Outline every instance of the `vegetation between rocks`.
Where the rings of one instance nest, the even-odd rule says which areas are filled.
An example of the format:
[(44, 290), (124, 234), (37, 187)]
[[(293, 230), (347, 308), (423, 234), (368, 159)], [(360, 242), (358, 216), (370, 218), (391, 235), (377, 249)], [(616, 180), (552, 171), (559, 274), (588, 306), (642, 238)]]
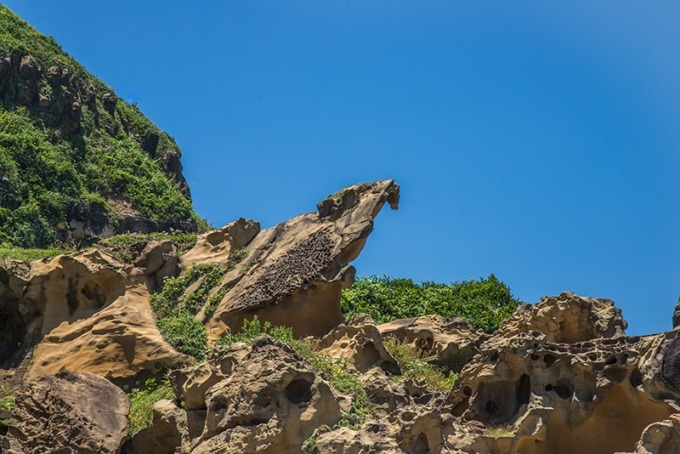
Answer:
[(72, 253), (73, 250), (57, 248), (41, 249), (16, 247), (10, 244), (5, 244), (0, 246), (0, 259), (8, 259), (24, 261), (28, 261), (28, 262), (45, 258), (49, 258), (64, 254)]
[(371, 411), (366, 391), (357, 374), (353, 373), (342, 360), (334, 359), (314, 351), (312, 344), (304, 340), (295, 339), (291, 328), (283, 326), (273, 326), (268, 322), (261, 323), (255, 316), (252, 320), (245, 320), (240, 332), (236, 334), (229, 333), (218, 341), (218, 346), (226, 346), (236, 342), (244, 342), (249, 343), (258, 336), (266, 334), (278, 341), (289, 345), (302, 357), (321, 373), (337, 391), (350, 396), (353, 401), (349, 412), (343, 413), (337, 427), (344, 426), (356, 429), (362, 426)]
[(437, 314), (447, 317), (464, 317), (474, 326), (489, 332), (496, 330), (502, 321), (509, 317), (515, 310), (520, 302), (513, 297), (508, 286), (491, 274), (486, 278), (443, 284), (426, 281), (421, 284), (414, 283), (411, 279), (393, 278), (387, 276), (360, 278), (342, 293), (341, 308), (347, 318), (360, 313), (368, 314), (378, 323), (384, 323), (392, 320), (420, 316), (428, 314)]
[(392, 377), (398, 380), (412, 379), (418, 382), (424, 383), (429, 390), (437, 392), (451, 391), (458, 377), (455, 373), (449, 371), (448, 373), (436, 366), (429, 364), (420, 352), (416, 351), (412, 346), (400, 342), (393, 338), (387, 339), (384, 343), (385, 347), (390, 354), (396, 359), (399, 366), (402, 371), (401, 375)]
[[(0, 389), (0, 412), (3, 413), (11, 411), (15, 405), (15, 401), (13, 396), (10, 391), (4, 388)], [(10, 418), (0, 418), (0, 426), (5, 427), (9, 427), (10, 423)]]
[[(211, 289), (217, 285), (222, 278), (223, 274), (218, 264), (201, 264), (193, 267), (176, 278), (170, 278), (165, 281), (163, 287), (156, 293), (151, 296), (151, 304), (156, 314), (158, 327), (164, 339), (177, 350), (200, 360), (204, 359), (208, 350), (206, 330), (202, 323), (195, 318), (198, 313), (208, 302), (208, 295)], [(189, 287), (200, 280), (201, 280), (196, 290), (188, 294), (185, 293)]]
[(168, 380), (159, 383), (154, 379), (150, 379), (145, 382), (144, 388), (139, 389), (135, 388), (129, 394), (130, 402), (129, 425), (129, 433), (131, 437), (141, 430), (150, 426), (153, 418), (153, 405), (160, 400), (167, 399), (171, 400), (175, 398), (174, 393)]
[(156, 241), (171, 240), (175, 245), (180, 255), (193, 247), (196, 243), (198, 235), (196, 233), (171, 231), (172, 232), (156, 232), (148, 234), (136, 234), (129, 233), (116, 235), (98, 242), (97, 247), (103, 249), (121, 261), (128, 263), (132, 263), (137, 257), (142, 248), (150, 241)]

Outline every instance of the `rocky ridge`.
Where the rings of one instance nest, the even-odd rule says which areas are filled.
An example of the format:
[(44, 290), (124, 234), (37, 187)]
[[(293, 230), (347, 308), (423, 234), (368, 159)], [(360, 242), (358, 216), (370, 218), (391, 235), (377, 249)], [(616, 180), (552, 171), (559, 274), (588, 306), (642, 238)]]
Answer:
[[(0, 359), (5, 386), (11, 387), (16, 404), (6, 416), (9, 428), (0, 429), (0, 446), (6, 453), (43, 452), (48, 449), (82, 452), (171, 453), (440, 453), (676, 453), (680, 444), (680, 342), (675, 331), (645, 336), (626, 336), (626, 322), (611, 300), (583, 297), (567, 292), (521, 307), (493, 333), (478, 332), (466, 320), (429, 315), (376, 325), (368, 316), (344, 321), (340, 312), (340, 291), (352, 283), (355, 272), (350, 262), (358, 256), (374, 226), (375, 217), (386, 203), (397, 209), (400, 187), (390, 180), (348, 187), (318, 204), (317, 210), (263, 231), (257, 222), (242, 219), (199, 237), (195, 246), (180, 256), (172, 241), (148, 242), (129, 263), (96, 248), (32, 263), (9, 261), (0, 264), (0, 311), (4, 325), (0, 331)], [(153, 294), (193, 272), (196, 277), (164, 304), (187, 311), (204, 333), (209, 351), (202, 363), (179, 351), (164, 331)], [(131, 433), (126, 426), (129, 402), (125, 393), (151, 376), (161, 380), (167, 375), (173, 398), (155, 401), (149, 426)], [(405, 373), (405, 367), (391, 346), (395, 344), (418, 353), (420, 365), (428, 363), (458, 375), (454, 387), (436, 388)], [(257, 321), (263, 328), (254, 334), (248, 324)]]

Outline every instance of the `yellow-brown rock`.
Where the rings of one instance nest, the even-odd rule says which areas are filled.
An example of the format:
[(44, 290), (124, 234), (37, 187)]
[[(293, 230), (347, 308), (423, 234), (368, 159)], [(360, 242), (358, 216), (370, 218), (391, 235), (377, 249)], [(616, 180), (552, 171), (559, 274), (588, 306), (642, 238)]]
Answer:
[(177, 352), (163, 340), (156, 326), (155, 317), (149, 302), (149, 282), (142, 269), (127, 266), (100, 250), (92, 249), (48, 260), (33, 262), (20, 272), (13, 273), (2, 297), (3, 306), (13, 308), (14, 317), (11, 321), (18, 335), (12, 337), (18, 353), (36, 344), (27, 372), (28, 377), (57, 373), (65, 370), (95, 373), (113, 379), (128, 379), (143, 371), (151, 373), (186, 362), (187, 358)]
[(478, 346), (485, 338), (484, 333), (474, 329), (469, 322), (461, 318), (448, 318), (437, 315), (427, 315), (419, 317), (396, 320), (379, 325), (378, 330), (385, 339), (394, 338), (399, 342), (410, 346), (420, 352), (423, 357), (428, 357), (430, 363), (458, 372), (478, 351)]
[(335, 359), (341, 359), (347, 364), (355, 368), (358, 372), (363, 373), (374, 367), (378, 367), (396, 374), (400, 373), (396, 360), (386, 350), (379, 331), (374, 322), (368, 317), (358, 317), (346, 324), (341, 324), (321, 339), (316, 346), (320, 351), (320, 353)]
[[(358, 256), (373, 228), (373, 220), (386, 202), (396, 210), (399, 198), (399, 186), (390, 179), (369, 184), (361, 184), (349, 187), (321, 202), (316, 213), (305, 214), (258, 233), (246, 244), (247, 238), (256, 230), (249, 221), (241, 220), (204, 239), (182, 259), (182, 266), (186, 267), (198, 260), (223, 264), (227, 271), (222, 285), (228, 289), (208, 325), (210, 339), (220, 338), (227, 329), (237, 333), (244, 321), (258, 315), (260, 320), (291, 327), (297, 337), (322, 336), (343, 321), (340, 311), (340, 291), (353, 283), (355, 270), (349, 263)], [(235, 243), (246, 253), (244, 257), (236, 257)], [(244, 241), (234, 240), (237, 236)]]

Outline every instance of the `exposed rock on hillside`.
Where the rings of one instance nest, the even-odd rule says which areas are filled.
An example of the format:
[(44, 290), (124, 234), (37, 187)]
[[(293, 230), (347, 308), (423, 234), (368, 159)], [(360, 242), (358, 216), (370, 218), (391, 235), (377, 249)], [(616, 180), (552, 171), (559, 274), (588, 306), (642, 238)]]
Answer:
[(213, 339), (221, 337), (227, 329), (237, 333), (245, 320), (257, 316), (260, 320), (292, 327), (296, 336), (323, 335), (342, 322), (340, 310), (340, 297), (342, 288), (352, 285), (355, 271), (349, 263), (358, 256), (373, 228), (373, 220), (386, 202), (395, 210), (399, 200), (399, 186), (390, 179), (369, 184), (354, 185), (321, 202), (318, 207), (318, 212), (301, 215), (270, 229), (259, 231), (259, 224), (241, 219), (217, 232), (212, 232), (201, 237), (194, 249), (186, 253), (182, 260), (183, 268), (198, 262), (218, 263), (228, 267), (221, 287), (228, 289), (208, 326), (210, 335)]
[(16, 402), (8, 438), (11, 452), (21, 453), (72, 452), (87, 454), (118, 453), (127, 435), (127, 417), (129, 409), (129, 400), (123, 391), (106, 380), (94, 374), (80, 373), (61, 373), (28, 380), (15, 397)]
[(148, 258), (144, 264), (153, 268), (133, 268), (125, 265), (101, 251), (94, 249), (31, 264), (11, 262), (1, 272), (5, 277), (0, 283), (0, 308), (7, 317), (5, 323), (9, 330), (3, 331), (1, 363), (9, 365), (18, 363), (26, 352), (36, 344), (28, 369), (28, 376), (52, 374), (65, 370), (89, 372), (116, 379), (130, 378), (143, 371), (153, 373), (171, 365), (180, 364), (188, 360), (164, 342), (156, 326), (155, 317), (149, 303), (149, 289), (152, 285), (145, 273), (153, 276), (177, 259), (170, 256), (163, 258)]
[[(180, 437), (168, 437), (162, 449), (169, 453), (180, 447), (184, 452), (199, 453), (252, 453), (301, 452), (301, 445), (319, 426), (335, 424), (340, 418), (340, 405), (334, 391), (318, 372), (284, 344), (277, 343), (263, 335), (244, 351), (241, 347), (216, 356), (207, 363), (174, 376), (174, 386), (180, 390), (180, 399), (186, 403), (185, 411), (164, 402), (158, 408), (155, 424), (131, 440), (127, 452), (149, 452), (147, 439), (161, 441), (154, 433), (177, 433)], [(208, 388), (194, 380), (198, 376), (207, 376), (200, 369), (213, 371)], [(172, 430), (168, 429), (171, 418), (176, 424)]]
[(499, 330), (499, 335), (506, 337), (522, 333), (541, 333), (547, 342), (566, 343), (574, 343), (604, 337), (610, 338), (623, 335), (628, 323), (622, 317), (620, 309), (616, 308), (612, 300), (580, 297), (570, 292), (565, 292), (558, 296), (552, 297), (544, 297), (538, 304), (521, 306), (512, 317), (502, 324)]
[[(136, 453), (415, 453), (544, 454), (677, 453), (680, 445), (680, 330), (648, 336), (627, 337), (622, 313), (610, 300), (582, 297), (569, 292), (520, 307), (493, 335), (474, 330), (466, 320), (429, 315), (376, 325), (371, 318), (359, 315), (344, 323), (339, 306), (341, 289), (353, 282), (352, 260), (359, 254), (384, 203), (397, 207), (400, 188), (391, 180), (349, 187), (319, 203), (317, 212), (299, 216), (265, 231), (256, 222), (242, 219), (202, 236), (180, 259), (176, 243), (156, 240), (124, 251), (125, 264), (100, 248), (30, 263), (7, 261), (0, 266), (0, 362), (15, 384), (30, 376), (6, 425), (0, 424), (0, 449), (41, 453), (52, 431), (58, 441), (69, 439), (77, 452), (115, 452)], [(113, 400), (116, 416), (110, 421), (92, 410), (93, 380), (105, 380), (63, 370), (93, 372), (125, 387), (151, 375), (160, 378), (167, 369), (175, 398), (154, 403), (152, 424), (128, 439), (119, 420), (127, 411), (127, 402), (109, 383), (99, 397)], [(188, 324), (170, 325), (174, 337), (203, 336), (191, 354), (208, 360), (198, 364), (171, 347), (160, 335), (167, 319)], [(448, 371), (459, 373), (454, 387)], [(213, 343), (205, 346), (206, 327)]]

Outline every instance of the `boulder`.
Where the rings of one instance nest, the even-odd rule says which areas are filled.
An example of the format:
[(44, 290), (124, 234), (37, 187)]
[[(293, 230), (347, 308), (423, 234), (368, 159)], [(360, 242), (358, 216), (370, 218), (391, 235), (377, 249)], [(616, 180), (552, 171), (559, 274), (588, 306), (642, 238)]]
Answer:
[(374, 367), (379, 367), (386, 371), (396, 374), (401, 373), (396, 361), (386, 350), (377, 327), (369, 317), (360, 317), (346, 324), (342, 324), (334, 329), (320, 340), (316, 346), (320, 351), (320, 353), (335, 359), (341, 359), (360, 373), (364, 373)]
[(636, 444), (635, 451), (630, 453), (616, 453), (619, 454), (676, 454), (680, 452), (680, 413), (673, 415), (669, 418), (649, 425), (643, 432), (640, 441)]
[(56, 375), (44, 376), (28, 380), (15, 396), (16, 405), (14, 409), (8, 436), (11, 448), (20, 452), (31, 453), (60, 452), (74, 452), (86, 454), (118, 453), (127, 435), (127, 417), (130, 406), (129, 400), (124, 392), (106, 380), (94, 374), (64, 372)]
[(190, 441), (184, 434), (188, 434), (188, 425), (186, 413), (169, 400), (164, 399), (157, 402), (153, 405), (153, 418), (151, 426), (138, 432), (124, 446), (122, 450), (123, 454), (163, 454), (177, 452), (177, 450), (186, 452)]
[[(200, 453), (251, 453), (302, 452), (302, 444), (321, 426), (335, 424), (340, 418), (339, 397), (319, 373), (288, 346), (263, 335), (254, 340), (252, 345), (236, 343), (229, 348), (216, 350), (207, 363), (175, 372), (171, 376), (172, 385), (183, 404), (183, 410), (168, 402), (158, 403), (155, 408), (154, 422), (150, 428), (142, 431), (131, 440), (128, 452), (157, 452), (154, 447), (165, 446), (168, 452), (177, 447), (180, 439), (183, 452)], [(168, 434), (169, 442), (164, 444), (162, 434)]]

